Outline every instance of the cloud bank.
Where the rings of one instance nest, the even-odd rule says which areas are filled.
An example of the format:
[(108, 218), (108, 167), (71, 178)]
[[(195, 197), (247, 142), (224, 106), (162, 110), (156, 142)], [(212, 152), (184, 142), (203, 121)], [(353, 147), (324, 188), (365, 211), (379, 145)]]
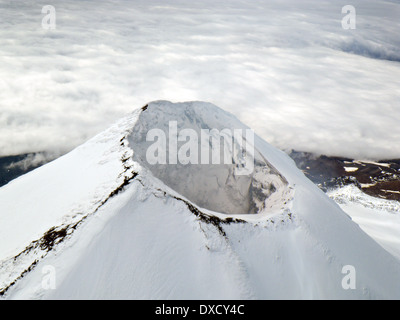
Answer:
[[(341, 24), (344, 1), (310, 0), (301, 1), (291, 0), (276, 1), (204, 0), (198, 2), (149, 0), (83, 1), (0, 1), (0, 10), (5, 13), (0, 22), (0, 155), (45, 151), (56, 153), (68, 151), (109, 126), (120, 117), (152, 100), (188, 101), (199, 100), (212, 102), (234, 114), (272, 144), (282, 149), (291, 149), (364, 159), (400, 158), (400, 82), (400, 19), (400, 1), (352, 0), (357, 14), (356, 30), (344, 30)], [(41, 25), (44, 15), (41, 11), (44, 5), (53, 5), (56, 10), (56, 30), (44, 30)]]

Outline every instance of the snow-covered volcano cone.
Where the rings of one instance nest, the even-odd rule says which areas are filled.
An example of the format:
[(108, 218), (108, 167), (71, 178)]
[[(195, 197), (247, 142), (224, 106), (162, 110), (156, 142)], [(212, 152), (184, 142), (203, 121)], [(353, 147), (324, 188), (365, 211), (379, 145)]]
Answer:
[[(211, 104), (199, 102), (174, 104), (159, 100), (137, 110), (112, 127), (66, 155), (13, 181), (0, 189), (0, 294), (3, 298), (84, 299), (101, 298), (174, 299), (358, 298), (400, 298), (400, 263), (360, 229), (342, 210), (299, 171), (289, 157), (256, 136), (246, 135), (247, 127), (231, 115)], [(225, 137), (235, 130), (243, 135), (232, 134), (232, 148), (227, 145), (229, 161), (212, 163), (212, 150), (217, 149), (219, 137)], [(201, 139), (203, 130), (208, 130), (215, 140)], [(248, 145), (242, 153), (241, 142)], [(220, 160), (226, 154), (220, 149)], [(198, 146), (198, 161), (194, 161)]]

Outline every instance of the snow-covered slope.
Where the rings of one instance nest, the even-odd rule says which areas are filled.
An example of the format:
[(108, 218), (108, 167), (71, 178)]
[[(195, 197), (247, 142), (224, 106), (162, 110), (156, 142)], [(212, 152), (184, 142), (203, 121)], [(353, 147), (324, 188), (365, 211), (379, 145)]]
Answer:
[[(232, 167), (222, 166), (216, 172), (203, 165), (188, 167), (169, 165), (157, 168), (146, 164), (141, 152), (147, 148), (142, 136), (149, 128), (162, 126), (175, 119), (181, 127), (200, 128), (246, 129), (244, 125), (231, 115), (211, 104), (198, 102), (175, 104), (160, 100), (137, 110), (112, 127), (70, 153), (0, 188), (0, 291), (7, 299), (73, 299), (88, 298), (195, 299), (336, 298), (400, 298), (400, 262), (374, 241), (331, 200), (300, 172), (289, 157), (256, 136), (254, 141), (256, 165), (253, 177), (241, 178), (232, 173)], [(344, 265), (354, 266), (356, 273), (356, 289), (345, 290), (342, 286)], [(56, 286), (53, 290), (42, 284), (49, 265), (55, 274)], [(248, 205), (241, 206), (238, 214), (229, 207), (230, 200), (238, 202), (240, 194)], [(256, 200), (252, 193), (255, 188), (264, 192)], [(201, 194), (207, 194), (210, 201), (205, 201)], [(222, 188), (218, 196), (211, 195)]]
[(400, 260), (400, 202), (393, 200), (381, 199), (367, 195), (354, 185), (349, 185), (344, 187), (331, 190), (327, 193), (329, 197), (339, 204), (342, 209), (351, 216), (354, 221), (369, 235), (385, 248), (389, 252)]

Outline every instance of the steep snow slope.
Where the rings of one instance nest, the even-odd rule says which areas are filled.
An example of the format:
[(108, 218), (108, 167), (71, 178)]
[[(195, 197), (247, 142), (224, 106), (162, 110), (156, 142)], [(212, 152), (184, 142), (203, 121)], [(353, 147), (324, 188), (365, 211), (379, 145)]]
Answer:
[(367, 195), (354, 185), (349, 185), (344, 187), (329, 191), (328, 196), (337, 202), (344, 211), (349, 214), (352, 218), (363, 230), (380, 244), (388, 251), (400, 260), (400, 204), (398, 201), (381, 199)]
[[(139, 159), (140, 148), (145, 149), (137, 133), (148, 128), (151, 120), (158, 124), (156, 114), (160, 118), (182, 120), (187, 126), (192, 118), (203, 121), (197, 129), (205, 125), (210, 128), (246, 128), (231, 115), (210, 104), (198, 102), (180, 104), (158, 101), (136, 111), (111, 128), (65, 156), (20, 178), (0, 189), (0, 262), (1, 289), (4, 297), (9, 299), (114, 298), (142, 298), (161, 299), (198, 298), (255, 299), (274, 298), (400, 298), (400, 263), (365, 233), (342, 210), (299, 171), (288, 156), (255, 136), (254, 144), (257, 161), (269, 168), (263, 178), (265, 183), (279, 183), (271, 194), (264, 194), (264, 206), (257, 207), (257, 214), (236, 214), (211, 211), (196, 204), (197, 199), (190, 191), (185, 197), (177, 191), (180, 184), (171, 184), (171, 180)], [(350, 264), (356, 269), (356, 290), (342, 289), (342, 267)], [(226, 199), (242, 190), (244, 198), (250, 199), (252, 182), (237, 180), (240, 186), (235, 185), (235, 175), (230, 175), (234, 193), (225, 192)], [(56, 288), (50, 291), (42, 284), (47, 266), (51, 266), (56, 276)], [(202, 172), (207, 179), (197, 182), (199, 193), (208, 191), (202, 183), (209, 180), (206, 172)], [(186, 173), (199, 177), (194, 167)], [(177, 175), (177, 182), (186, 183), (183, 176)], [(178, 174), (180, 167), (171, 166), (171, 170)], [(169, 171), (167, 165), (161, 172)]]
[(49, 252), (56, 243), (60, 241), (89, 215), (96, 212), (111, 194), (121, 186), (130, 174), (127, 164), (121, 161), (125, 157), (129, 158), (132, 152), (129, 148), (122, 146), (118, 140), (124, 134), (126, 130), (131, 129), (137, 118), (138, 112), (136, 112), (121, 121), (111, 128), (70, 153), (11, 182), (0, 189), (0, 292), (27, 270), (38, 260)]

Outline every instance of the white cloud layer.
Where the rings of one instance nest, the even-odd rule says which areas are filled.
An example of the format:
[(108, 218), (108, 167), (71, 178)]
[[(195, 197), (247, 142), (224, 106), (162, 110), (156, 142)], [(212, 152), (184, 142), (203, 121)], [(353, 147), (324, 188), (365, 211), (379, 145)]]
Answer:
[[(150, 101), (163, 99), (173, 101), (201, 100), (211, 102), (233, 113), (269, 142), (282, 149), (294, 148), (298, 150), (359, 158), (400, 158), (400, 23), (400, 1), (352, 0), (357, 14), (356, 30), (343, 30), (341, 23), (343, 16), (341, 10), (347, 1), (309, 0), (262, 1), (258, 0), (203, 0), (199, 1), (133, 0), (45, 1), (0, 1), (0, 125), (0, 155), (42, 151), (61, 152), (71, 149), (107, 127), (118, 118)], [(56, 30), (42, 30), (43, 5), (53, 5), (56, 10)]]

